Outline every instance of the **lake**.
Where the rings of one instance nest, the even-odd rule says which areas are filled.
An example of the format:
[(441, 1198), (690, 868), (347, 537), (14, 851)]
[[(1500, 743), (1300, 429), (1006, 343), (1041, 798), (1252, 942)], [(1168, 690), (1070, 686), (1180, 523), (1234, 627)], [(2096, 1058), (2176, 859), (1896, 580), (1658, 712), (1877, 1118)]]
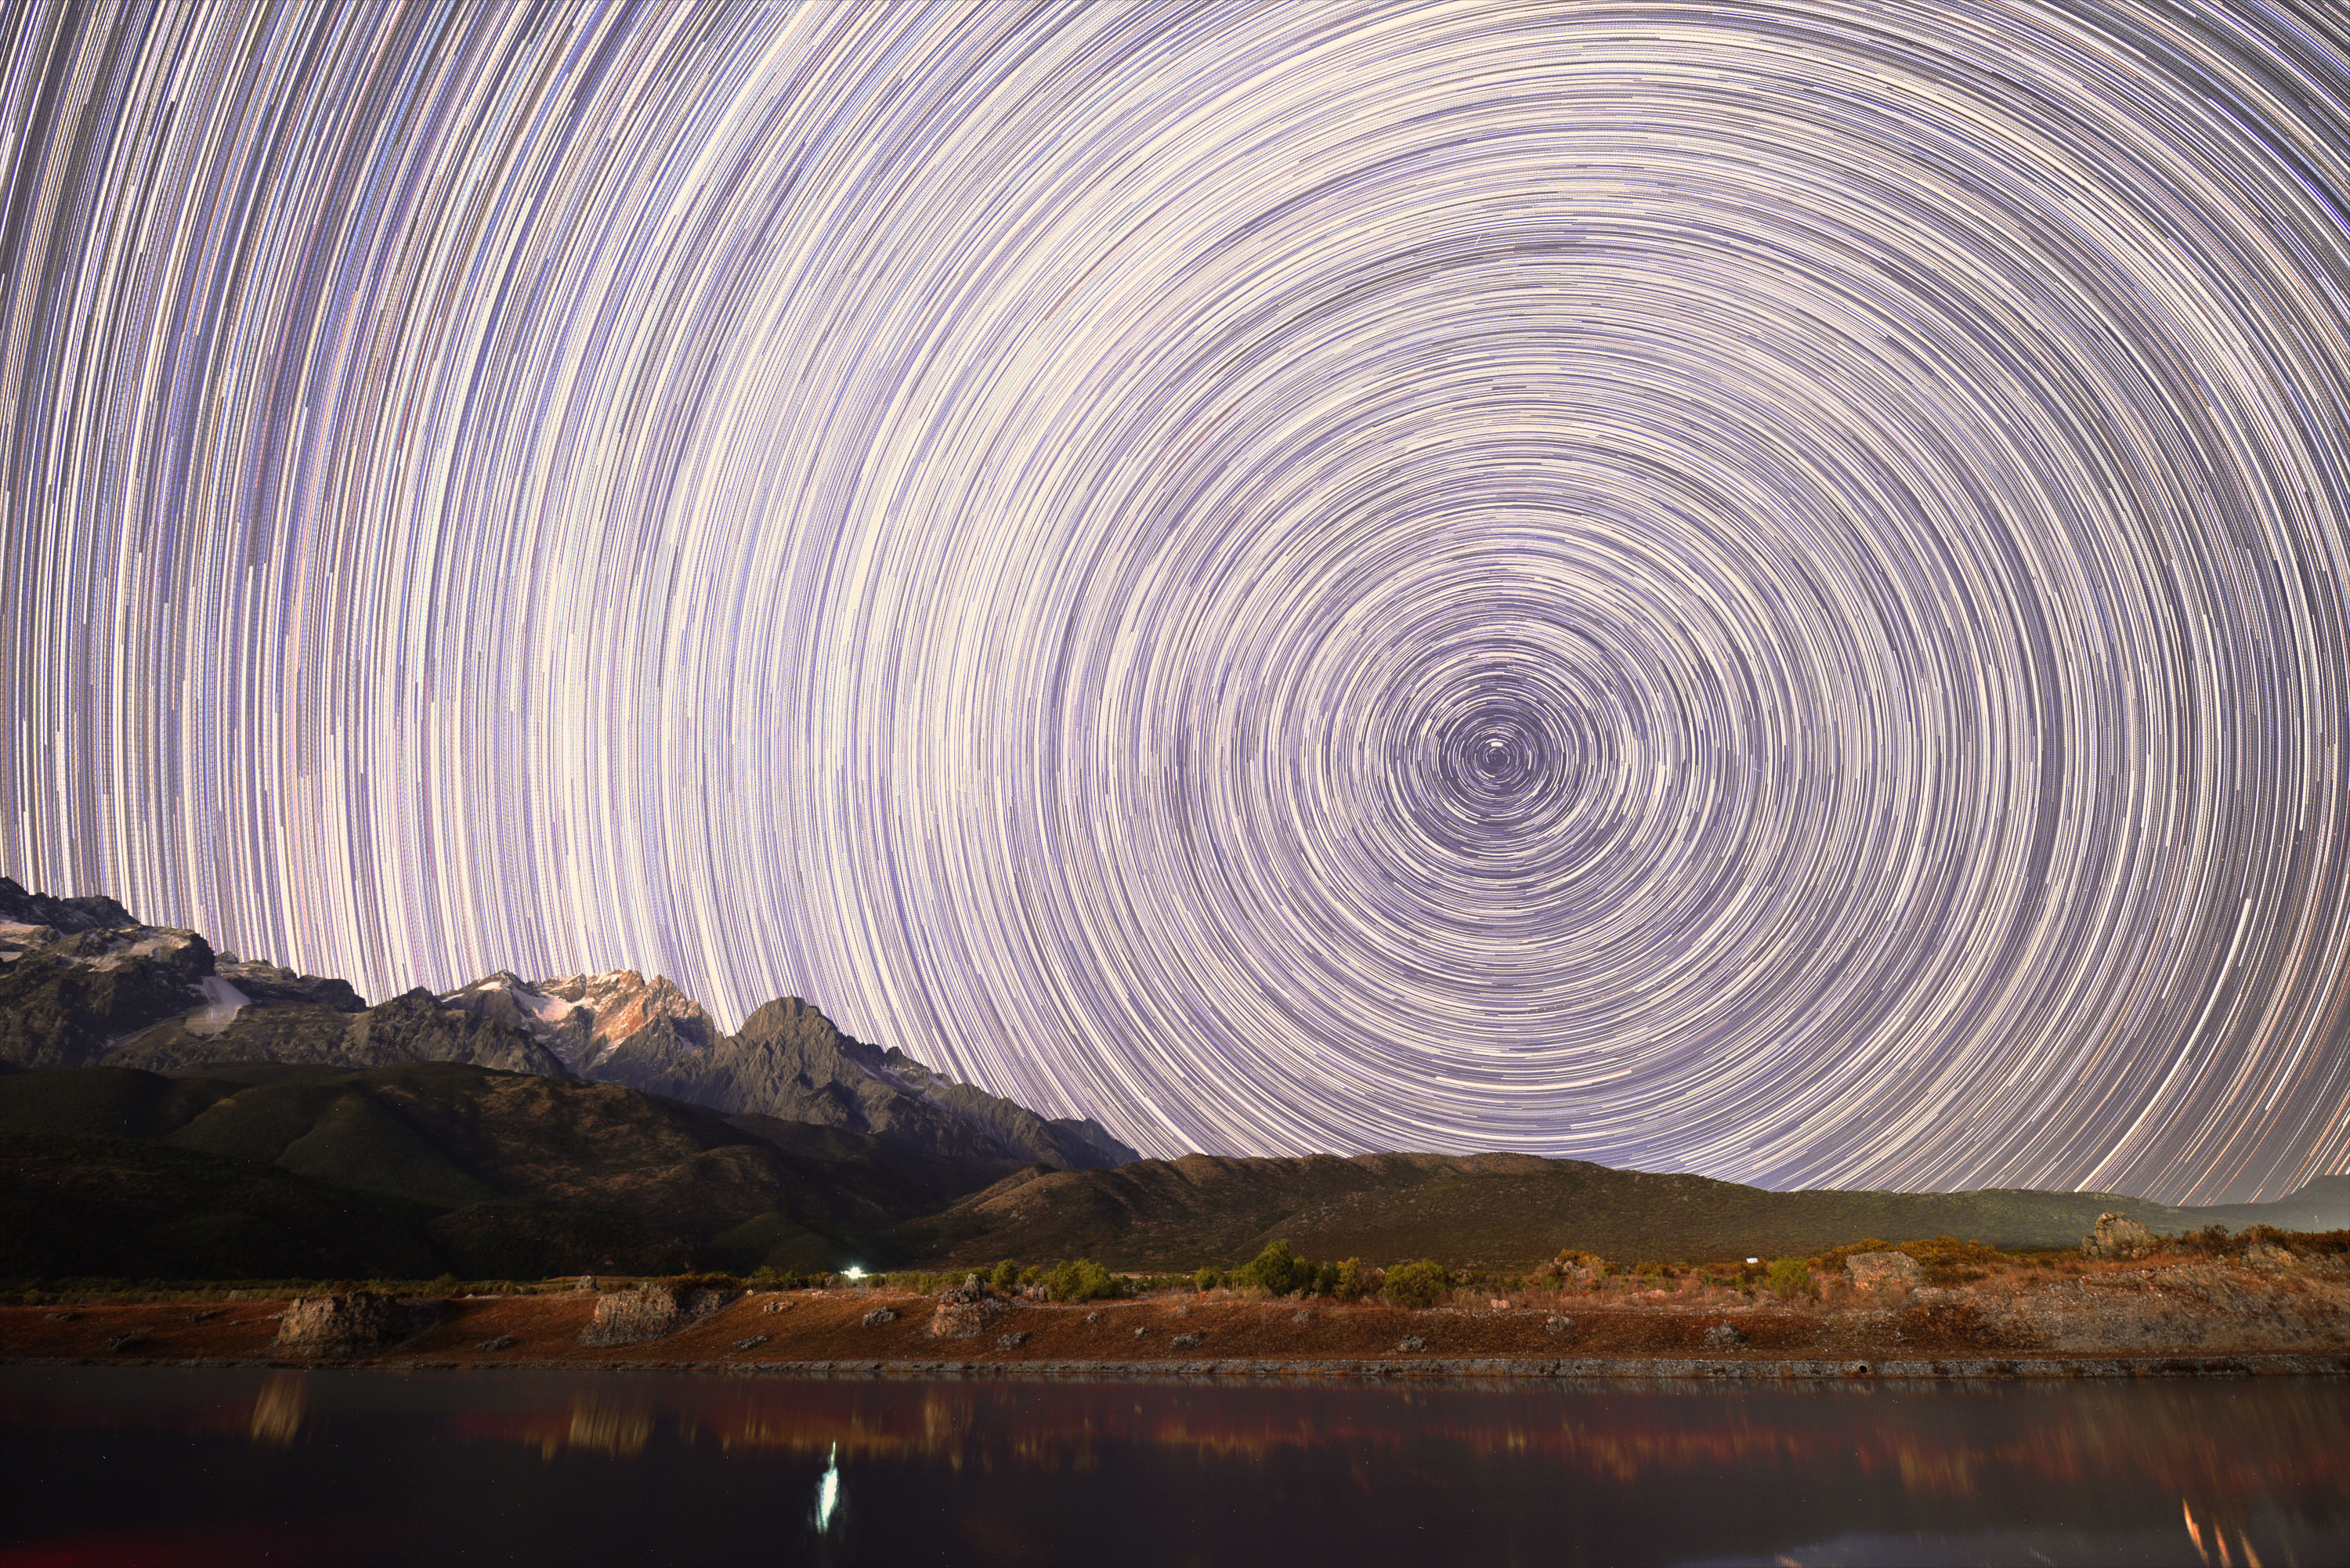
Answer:
[(1761, 1388), (1662, 1381), (1488, 1386), (758, 1380), (628, 1373), (298, 1371), (0, 1366), (0, 1565), (127, 1563), (679, 1563), (1225, 1564), (1391, 1563), (2180, 1564), (2296, 1568), (2350, 1563), (2350, 1383), (2330, 1379), (1963, 1384), (1861, 1382)]

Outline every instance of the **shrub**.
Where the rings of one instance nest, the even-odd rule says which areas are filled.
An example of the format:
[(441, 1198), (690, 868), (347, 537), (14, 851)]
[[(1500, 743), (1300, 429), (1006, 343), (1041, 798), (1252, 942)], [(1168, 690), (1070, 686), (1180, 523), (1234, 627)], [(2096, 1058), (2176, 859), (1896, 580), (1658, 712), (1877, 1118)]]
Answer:
[(1784, 1300), (1814, 1290), (1814, 1282), (1808, 1262), (1799, 1258), (1780, 1258), (1773, 1261), (1770, 1265), (1768, 1278), (1770, 1287)]
[(1220, 1287), (1225, 1282), (1222, 1271), (1208, 1265), (1200, 1269), (1192, 1277), (1191, 1282), (1198, 1291), (1203, 1293)]
[(1350, 1257), (1336, 1266), (1336, 1275), (1330, 1293), (1341, 1300), (1357, 1300), (1375, 1293), (1379, 1287), (1382, 1272), (1356, 1257)]
[(1072, 1262), (1063, 1262), (1053, 1269), (1043, 1280), (1049, 1298), (1055, 1301), (1086, 1301), (1115, 1297), (1125, 1293), (1126, 1282), (1090, 1259), (1081, 1259)]
[(1987, 1266), (2003, 1262), (2003, 1255), (1996, 1249), (1975, 1240), (1960, 1241), (1947, 1236), (1901, 1242), (1895, 1250), (1905, 1252), (1918, 1262), (1929, 1283), (1950, 1284), (1981, 1278)]
[(1383, 1298), (1394, 1304), (1418, 1308), (1430, 1307), (1453, 1284), (1452, 1277), (1441, 1265), (1431, 1260), (1424, 1259), (1388, 1271), (1380, 1292)]
[[(740, 1292), (743, 1287), (743, 1281), (734, 1276), (712, 1272), (688, 1272), (667, 1277), (661, 1282), (683, 1295), (711, 1291), (732, 1293)], [(498, 1293), (506, 1293), (512, 1289), (508, 1285)]]
[(1015, 1262), (1007, 1259), (1000, 1262), (988, 1275), (988, 1282), (998, 1292), (1008, 1294), (1015, 1291), (1020, 1282), (1021, 1271)]
[(1288, 1295), (1311, 1281), (1313, 1266), (1295, 1257), (1290, 1243), (1283, 1240), (1276, 1240), (1266, 1246), (1253, 1261), (1239, 1271), (1235, 1280), (1242, 1284), (1263, 1289), (1274, 1296)]
[(1327, 1297), (1336, 1295), (1341, 1266), (1335, 1262), (1325, 1262), (1314, 1268), (1310, 1284), (1305, 1287), (1305, 1293)]
[(2252, 1231), (2266, 1231), (2271, 1228), (2256, 1226), (2241, 1237), (2233, 1236), (2226, 1225), (2213, 1224), (2176, 1238), (2172, 1243), (2173, 1249), (2197, 1255), (2210, 1255), (2240, 1252), (2254, 1240), (2270, 1240), (2268, 1236), (2254, 1237)]

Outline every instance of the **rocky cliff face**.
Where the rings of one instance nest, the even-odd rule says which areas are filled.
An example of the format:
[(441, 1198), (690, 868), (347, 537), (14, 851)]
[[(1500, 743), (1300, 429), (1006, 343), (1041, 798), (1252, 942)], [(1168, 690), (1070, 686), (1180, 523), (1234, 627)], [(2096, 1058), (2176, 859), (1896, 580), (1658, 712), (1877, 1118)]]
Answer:
[(270, 963), (217, 954), (196, 931), (144, 926), (111, 898), (59, 899), (28, 893), (14, 881), (0, 877), (0, 1059), (28, 1068), (113, 1064), (160, 1070), (227, 1062), (270, 1062), (369, 1066), (419, 1061), (452, 1061), (506, 1070), (567, 1075), (562, 1064), (521, 1030), (451, 1007), (420, 990), (371, 1008), (342, 980), (302, 975)]
[(1091, 1119), (1047, 1119), (1024, 1106), (943, 1076), (895, 1049), (885, 1050), (846, 1035), (818, 1010), (798, 998), (785, 998), (759, 1007), (736, 1034), (635, 1086), (717, 1109), (842, 1127), (897, 1147), (941, 1155), (1036, 1160), (1072, 1169), (1105, 1168), (1131, 1162), (1139, 1157)]
[(684, 1068), (691, 1058), (712, 1048), (720, 1033), (702, 1007), (663, 976), (648, 980), (632, 970), (529, 982), (504, 971), (440, 998), (443, 1003), (523, 1030), (577, 1075), (636, 1087)]

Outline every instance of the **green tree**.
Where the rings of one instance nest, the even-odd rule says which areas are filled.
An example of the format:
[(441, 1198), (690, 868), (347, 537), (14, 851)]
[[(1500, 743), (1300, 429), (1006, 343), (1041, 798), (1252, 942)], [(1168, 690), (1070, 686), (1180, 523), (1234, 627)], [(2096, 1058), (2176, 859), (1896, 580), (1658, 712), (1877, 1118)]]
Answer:
[(1290, 1243), (1284, 1240), (1276, 1240), (1264, 1248), (1253, 1261), (1240, 1271), (1238, 1276), (1242, 1283), (1261, 1288), (1276, 1296), (1290, 1294), (1311, 1279), (1312, 1266), (1296, 1258)]
[(1020, 1268), (1014, 1261), (1007, 1259), (998, 1262), (989, 1277), (989, 1282), (996, 1291), (1009, 1294), (1017, 1289), (1020, 1277)]
[(1224, 1276), (1221, 1271), (1210, 1265), (1200, 1269), (1192, 1278), (1192, 1282), (1198, 1291), (1203, 1293), (1220, 1287), (1224, 1282)]
[(1350, 1257), (1336, 1266), (1336, 1277), (1331, 1293), (1341, 1300), (1357, 1300), (1377, 1292), (1381, 1272), (1357, 1257)]
[(1453, 1284), (1452, 1277), (1441, 1265), (1431, 1260), (1422, 1259), (1388, 1272), (1381, 1291), (1383, 1298), (1397, 1305), (1421, 1308), (1432, 1306)]

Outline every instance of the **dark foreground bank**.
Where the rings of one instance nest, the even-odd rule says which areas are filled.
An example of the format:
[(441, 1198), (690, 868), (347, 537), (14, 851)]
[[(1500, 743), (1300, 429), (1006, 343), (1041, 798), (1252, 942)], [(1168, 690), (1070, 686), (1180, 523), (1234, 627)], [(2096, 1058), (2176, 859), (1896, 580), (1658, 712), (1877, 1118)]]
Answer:
[(759, 1380), (593, 1372), (443, 1372), (0, 1367), (0, 1463), (11, 1478), (0, 1554), (5, 1563), (256, 1562), (584, 1563), (731, 1560), (853, 1563), (2303, 1563), (2350, 1561), (2350, 1401), (2339, 1378), (2106, 1383), (1831, 1382), (1739, 1386), (1636, 1381), (1500, 1387)]

